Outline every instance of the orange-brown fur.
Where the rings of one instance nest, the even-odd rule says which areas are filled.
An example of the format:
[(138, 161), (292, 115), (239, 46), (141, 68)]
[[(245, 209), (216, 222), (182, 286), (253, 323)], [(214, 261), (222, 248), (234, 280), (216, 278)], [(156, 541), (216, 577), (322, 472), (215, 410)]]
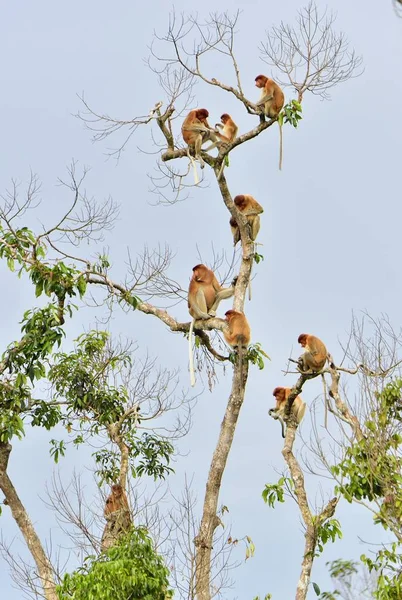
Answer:
[[(237, 195), (234, 199), (234, 203), (239, 211), (240, 212), (247, 217), (250, 230), (250, 237), (254, 242), (260, 229), (260, 219), (259, 215), (265, 211), (260, 204), (250, 195)], [(234, 242), (234, 246), (240, 241), (240, 232), (235, 218), (233, 216), (230, 220), (230, 224)]]
[(182, 125), (182, 133), (184, 141), (190, 146), (195, 146), (200, 137), (202, 142), (208, 140), (208, 132), (211, 128), (207, 120), (209, 113), (207, 109), (200, 108), (202, 109), (196, 109), (189, 112)]
[(120, 484), (113, 484), (111, 493), (108, 497), (105, 504), (104, 514), (105, 516), (122, 509), (129, 510), (128, 500), (126, 494), (124, 490)]
[(188, 304), (189, 312), (193, 319), (190, 326), (189, 333), (189, 348), (190, 382), (193, 387), (195, 383), (194, 361), (192, 347), (192, 336), (195, 320), (200, 319), (208, 319), (214, 316), (221, 300), (231, 297), (234, 293), (234, 282), (230, 288), (224, 288), (219, 284), (213, 271), (209, 269), (203, 264), (198, 264), (193, 269), (193, 275), (190, 282), (188, 296)]
[(218, 135), (220, 140), (224, 142), (229, 143), (233, 141), (237, 137), (238, 128), (236, 124), (230, 116), (229, 114), (225, 113), (221, 115), (221, 124), (217, 124), (215, 127), (221, 129)]
[[(270, 79), (263, 75), (258, 75), (255, 79), (255, 84), (257, 88), (261, 89), (261, 95), (260, 99), (257, 103), (257, 107), (262, 106), (264, 107), (264, 114), (269, 118), (277, 118), (284, 105), (284, 95), (282, 90), (278, 84), (274, 80)], [(278, 120), (280, 137), (279, 158), (279, 170), (283, 169), (282, 168), (283, 143), (282, 132), (282, 126)], [(264, 120), (264, 117), (259, 117), (263, 120)]]
[(264, 114), (270, 118), (276, 118), (282, 109), (284, 104), (284, 93), (278, 84), (273, 80), (263, 75), (258, 75), (255, 79), (255, 83), (256, 87), (262, 90), (260, 99), (256, 106), (264, 105)]
[(250, 342), (251, 336), (250, 327), (244, 314), (241, 312), (233, 310), (228, 310), (225, 314), (228, 328), (224, 330), (224, 336), (227, 343), (233, 347), (247, 347)]
[(198, 264), (193, 269), (193, 275), (190, 282), (188, 296), (188, 306), (190, 314), (194, 319), (206, 319), (214, 315), (220, 300), (231, 297), (234, 292), (234, 288), (224, 288), (219, 284), (213, 271), (209, 269), (203, 264)]
[[(273, 391), (273, 395), (276, 399), (276, 405), (274, 411), (283, 418), (287, 400), (291, 391), (291, 388), (280, 387), (276, 387)], [(300, 423), (303, 418), (306, 409), (306, 405), (300, 396), (297, 396), (294, 401), (292, 405), (292, 411), (296, 417), (297, 423)]]
[(316, 371), (322, 370), (325, 365), (327, 358), (327, 350), (323, 342), (318, 337), (308, 334), (300, 334), (298, 338), (298, 342), (305, 350), (304, 354), (298, 359), (302, 370), (305, 371), (309, 370)]

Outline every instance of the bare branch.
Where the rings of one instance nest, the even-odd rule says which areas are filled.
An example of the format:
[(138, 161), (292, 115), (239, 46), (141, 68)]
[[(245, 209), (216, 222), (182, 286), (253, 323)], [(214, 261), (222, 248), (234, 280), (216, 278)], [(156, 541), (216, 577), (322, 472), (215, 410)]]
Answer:
[(362, 58), (356, 55), (355, 50), (349, 50), (349, 43), (343, 33), (335, 33), (333, 26), (335, 15), (324, 10), (321, 15), (315, 3), (312, 1), (298, 13), (296, 28), (282, 23), (278, 26), (273, 26), (271, 31), (267, 32), (267, 39), (261, 46), (262, 60), (268, 64), (276, 67), (284, 76), (278, 78), (282, 85), (291, 84), (298, 93), (298, 100), (301, 101), (306, 90), (325, 99), (330, 98), (328, 90), (338, 84), (358, 76), (363, 72), (362, 65)]

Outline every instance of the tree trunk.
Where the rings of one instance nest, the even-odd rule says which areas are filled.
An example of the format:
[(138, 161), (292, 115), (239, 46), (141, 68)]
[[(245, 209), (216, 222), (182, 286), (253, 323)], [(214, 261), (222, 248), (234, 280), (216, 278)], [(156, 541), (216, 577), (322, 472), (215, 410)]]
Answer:
[(9, 443), (0, 443), (0, 488), (4, 494), (5, 498), (5, 502), (11, 509), (12, 515), (18, 526), (25, 540), (29, 550), (36, 564), (39, 576), (42, 583), (44, 596), (48, 600), (58, 600), (55, 588), (54, 573), (50, 562), (42, 546), (41, 542), (17, 493), (7, 473), (7, 466), (12, 447)]
[[(243, 403), (248, 372), (248, 360), (243, 360), (243, 367), (236, 361), (231, 392), (221, 427), (217, 445), (214, 452), (207, 480), (202, 519), (197, 537), (195, 538), (196, 554), (196, 595), (198, 600), (211, 600), (210, 586), (211, 572), (211, 557), (214, 531), (221, 521), (216, 514), (222, 478), (232, 444), (241, 407)], [(244, 378), (241, 382), (241, 370)]]

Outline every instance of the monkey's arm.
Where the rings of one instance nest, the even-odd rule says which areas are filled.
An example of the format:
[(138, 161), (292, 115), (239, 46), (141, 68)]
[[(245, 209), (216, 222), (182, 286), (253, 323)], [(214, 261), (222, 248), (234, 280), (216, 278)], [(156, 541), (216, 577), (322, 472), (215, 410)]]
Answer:
[(259, 107), (266, 103), (266, 102), (271, 100), (274, 98), (274, 94), (270, 94), (272, 95), (266, 95), (259, 100), (256, 104), (257, 107)]
[(281, 424), (282, 436), (284, 439), (285, 437), (285, 425), (283, 420), (281, 416), (276, 410), (277, 409), (270, 409), (268, 413), (269, 415), (270, 416), (276, 420), (279, 420)]
[(220, 288), (220, 290), (216, 295), (215, 301), (209, 312), (211, 313), (209, 314), (215, 313), (221, 300), (229, 298), (234, 295), (235, 289), (233, 286), (229, 288)]

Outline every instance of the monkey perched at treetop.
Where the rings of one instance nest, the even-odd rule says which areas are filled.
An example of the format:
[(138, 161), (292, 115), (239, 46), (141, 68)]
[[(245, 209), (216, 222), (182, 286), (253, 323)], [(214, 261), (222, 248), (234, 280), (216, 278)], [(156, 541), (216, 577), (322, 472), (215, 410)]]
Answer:
[[(273, 80), (263, 75), (258, 75), (255, 79), (255, 84), (257, 88), (261, 89), (261, 96), (256, 105), (258, 107), (264, 106), (264, 115), (272, 119), (277, 118), (284, 105), (284, 93), (278, 84)], [(280, 147), (279, 170), (282, 168), (282, 148), (283, 144), (282, 139), (282, 127), (279, 121), (278, 122), (280, 133)]]

